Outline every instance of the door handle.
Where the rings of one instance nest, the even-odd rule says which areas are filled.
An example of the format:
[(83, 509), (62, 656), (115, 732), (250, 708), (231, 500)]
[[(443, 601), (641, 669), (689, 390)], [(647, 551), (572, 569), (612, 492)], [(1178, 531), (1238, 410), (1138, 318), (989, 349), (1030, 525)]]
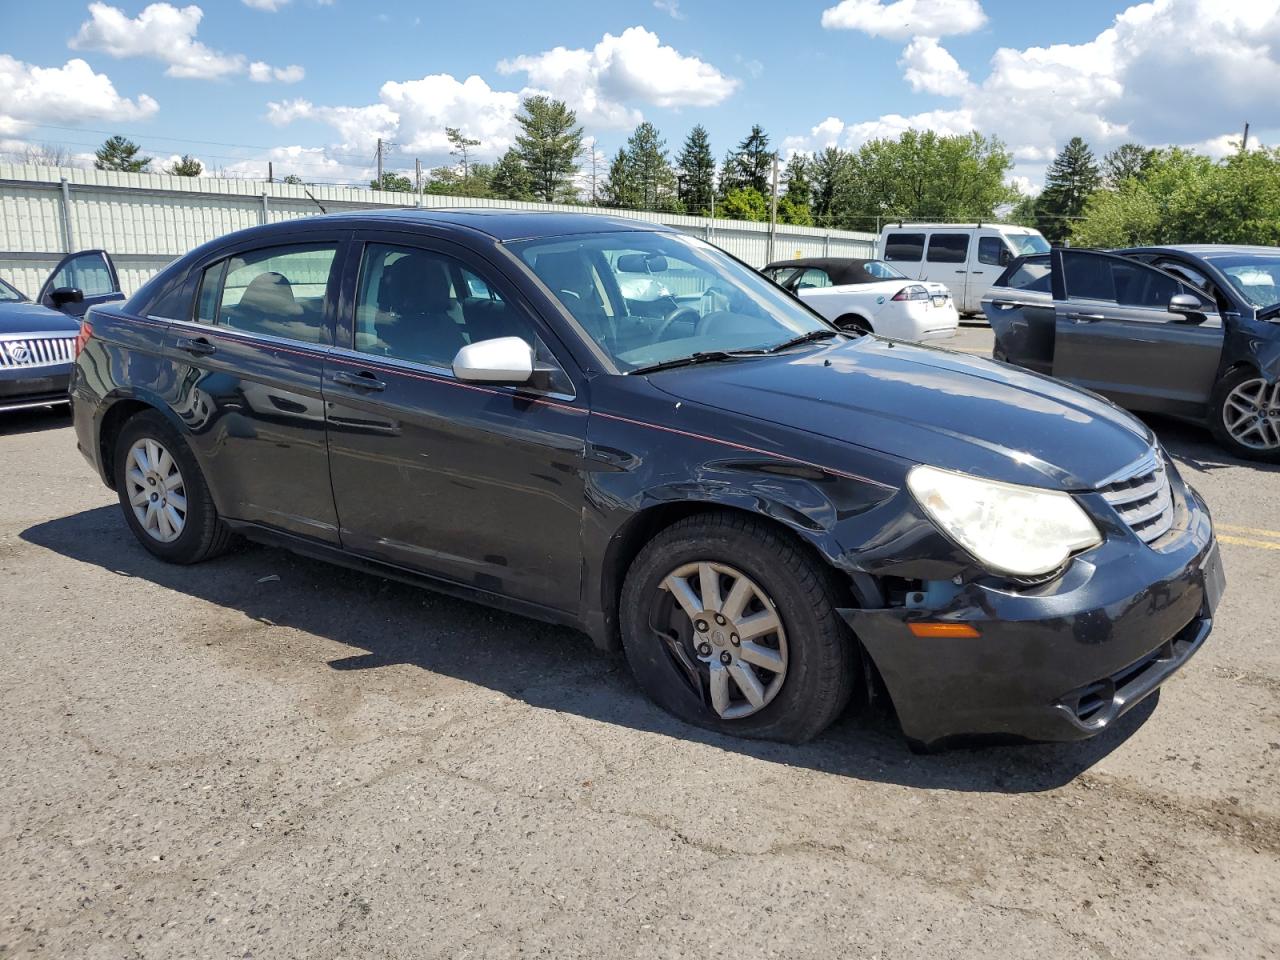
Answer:
[(956, 270), (955, 272), (958, 274), (963, 274), (967, 272), (968, 271), (962, 270)]
[(384, 390), (386, 386), (385, 382), (377, 379), (370, 371), (362, 371), (358, 374), (339, 372), (332, 376), (333, 383), (374, 392)]
[(1100, 314), (1074, 313), (1067, 315), (1067, 318), (1076, 323), (1091, 323), (1106, 319), (1105, 315)]
[(209, 355), (216, 351), (216, 346), (204, 337), (179, 337), (175, 343), (176, 347), (192, 355)]

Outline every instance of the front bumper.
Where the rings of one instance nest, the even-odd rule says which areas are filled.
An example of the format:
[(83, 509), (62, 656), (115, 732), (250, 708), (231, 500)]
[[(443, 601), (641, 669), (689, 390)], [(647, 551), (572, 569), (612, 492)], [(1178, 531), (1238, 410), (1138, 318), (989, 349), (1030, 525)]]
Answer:
[[(841, 611), (875, 663), (885, 683), (906, 737), (927, 744), (962, 735), (1008, 735), (1037, 740), (1077, 740), (1098, 734), (1143, 699), (1189, 659), (1205, 643), (1224, 584), (1219, 553), (1207, 510), (1196, 494), (1187, 488), (1188, 523), (1159, 551), (1138, 542), (1110, 542), (1073, 562), (1061, 579), (1048, 586), (1015, 590), (1006, 585), (970, 583), (942, 610), (897, 608)], [(982, 634), (974, 639), (920, 638), (909, 631), (912, 620), (968, 623)]]
[(0, 369), (0, 411), (32, 408), (69, 402), (68, 387), (72, 363), (68, 362), (48, 365), (15, 367)]

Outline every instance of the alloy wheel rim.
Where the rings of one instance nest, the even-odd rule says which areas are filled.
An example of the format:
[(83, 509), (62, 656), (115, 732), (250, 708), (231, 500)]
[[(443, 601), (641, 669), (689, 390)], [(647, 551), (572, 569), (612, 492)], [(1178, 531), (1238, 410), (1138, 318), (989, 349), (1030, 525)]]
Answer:
[(1254, 450), (1269, 451), (1280, 449), (1280, 382), (1270, 385), (1260, 378), (1253, 378), (1237, 385), (1227, 396), (1222, 413), (1224, 426), (1234, 440), (1244, 446)]
[(750, 577), (730, 565), (705, 560), (680, 565), (663, 578), (656, 593), (650, 620), (687, 683), (722, 720), (738, 720), (759, 712), (777, 696), (785, 680), (788, 662), (786, 633), (779, 612), (764, 590)]
[(158, 542), (167, 543), (178, 539), (184, 530), (187, 516), (187, 501), (184, 481), (176, 460), (162, 444), (151, 438), (142, 438), (129, 449), (126, 462), (126, 478), (130, 503), (136, 518), (144, 531)]

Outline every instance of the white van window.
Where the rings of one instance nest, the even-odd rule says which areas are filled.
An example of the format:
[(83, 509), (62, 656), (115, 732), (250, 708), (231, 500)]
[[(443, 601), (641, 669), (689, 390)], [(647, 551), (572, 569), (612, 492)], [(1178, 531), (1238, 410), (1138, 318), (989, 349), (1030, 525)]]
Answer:
[(931, 236), (929, 243), (927, 261), (937, 263), (963, 263), (967, 258), (969, 242), (969, 235), (957, 233), (936, 233)]
[(925, 233), (890, 233), (886, 239), (884, 259), (888, 261), (913, 262), (919, 262), (923, 257), (925, 242)]
[(1038, 234), (1006, 234), (1006, 239), (1013, 248), (1015, 255), (1024, 256), (1048, 253), (1050, 249), (1050, 245), (1042, 236)]
[(1007, 254), (1008, 248), (1001, 237), (981, 237), (978, 246), (978, 261), (984, 264), (1001, 265), (1002, 254)]

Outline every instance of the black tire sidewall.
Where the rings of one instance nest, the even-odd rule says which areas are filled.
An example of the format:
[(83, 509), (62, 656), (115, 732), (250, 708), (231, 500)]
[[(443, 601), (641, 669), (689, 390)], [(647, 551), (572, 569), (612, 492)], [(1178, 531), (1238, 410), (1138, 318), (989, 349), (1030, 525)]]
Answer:
[[(850, 687), (849, 638), (840, 624), (828, 589), (816, 598), (813, 582), (794, 569), (794, 563), (781, 562), (773, 543), (722, 525), (707, 525), (705, 535), (698, 535), (696, 527), (661, 534), (642, 551), (628, 572), (619, 612), (624, 651), (638, 683), (657, 704), (686, 722), (738, 736), (796, 742), (810, 739), (831, 723), (847, 703)], [(789, 659), (784, 683), (773, 701), (752, 716), (724, 721), (689, 688), (662, 642), (648, 627), (649, 612), (661, 581), (678, 566), (699, 561), (723, 562), (752, 578), (772, 600), (786, 632)], [(828, 573), (810, 560), (809, 575), (824, 581)]]
[(1210, 405), (1209, 420), (1209, 428), (1217, 443), (1233, 455), (1243, 459), (1273, 463), (1280, 462), (1280, 450), (1270, 451), (1255, 450), (1240, 443), (1228, 432), (1223, 415), (1226, 400), (1231, 391), (1246, 380), (1257, 379), (1261, 376), (1255, 369), (1246, 367), (1235, 371), (1219, 381), (1215, 388)]
[[(126, 522), (141, 544), (154, 555), (169, 562), (183, 564), (196, 562), (208, 554), (217, 530), (218, 521), (203, 475), (190, 449), (180, 435), (158, 412), (144, 412), (130, 419), (119, 432), (113, 457), (116, 490)], [(182, 475), (188, 506), (184, 531), (172, 542), (159, 542), (145, 530), (135, 515), (129, 499), (129, 489), (126, 477), (128, 451), (139, 439), (150, 438), (161, 444), (177, 462)]]

